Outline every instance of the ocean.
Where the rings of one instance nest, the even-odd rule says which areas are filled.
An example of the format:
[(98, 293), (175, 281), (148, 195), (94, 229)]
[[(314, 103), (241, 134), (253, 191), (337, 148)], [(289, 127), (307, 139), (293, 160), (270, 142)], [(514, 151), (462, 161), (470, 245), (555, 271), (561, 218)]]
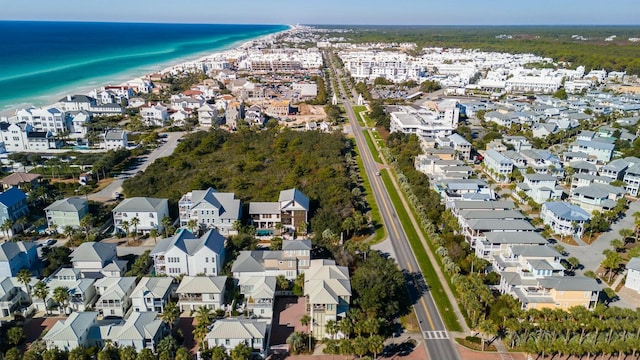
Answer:
[(160, 70), (170, 65), (233, 47), (252, 39), (288, 29), (283, 25), (169, 24), (134, 23), (8, 21), (0, 21), (0, 43), (2, 47), (0, 54), (0, 112), (5, 113), (9, 110), (32, 104), (38, 106), (52, 103), (66, 94), (78, 92), (83, 93), (90, 89), (109, 84), (117, 85), (127, 80)]

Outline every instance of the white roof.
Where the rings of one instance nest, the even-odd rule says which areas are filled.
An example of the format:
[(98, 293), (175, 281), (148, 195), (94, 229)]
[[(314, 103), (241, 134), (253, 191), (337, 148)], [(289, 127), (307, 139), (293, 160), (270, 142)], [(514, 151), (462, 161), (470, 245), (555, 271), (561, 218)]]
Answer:
[(320, 259), (310, 261), (310, 267), (305, 273), (304, 295), (308, 296), (310, 304), (339, 304), (339, 296), (352, 296), (348, 268), (336, 265), (334, 260)]

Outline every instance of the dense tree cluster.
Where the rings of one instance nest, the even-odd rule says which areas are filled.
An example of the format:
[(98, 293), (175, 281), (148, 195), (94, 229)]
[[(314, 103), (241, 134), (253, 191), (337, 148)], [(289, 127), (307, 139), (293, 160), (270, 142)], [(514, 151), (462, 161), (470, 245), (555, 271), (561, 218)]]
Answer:
[(276, 201), (281, 190), (296, 187), (310, 198), (313, 214), (311, 222), (312, 230), (319, 232), (329, 229), (335, 234), (340, 234), (342, 221), (352, 214), (355, 204), (360, 203), (360, 195), (351, 191), (356, 186), (349, 176), (345, 156), (352, 153), (351, 142), (339, 133), (328, 134), (315, 132), (297, 132), (284, 129), (273, 128), (266, 131), (243, 130), (233, 134), (219, 130), (194, 133), (184, 139), (171, 156), (156, 160), (145, 172), (125, 181), (123, 187), (127, 196), (152, 196), (168, 198), (174, 204), (185, 193), (194, 189), (205, 189), (211, 186), (219, 191), (233, 192), (246, 204), (251, 201)]
[[(629, 74), (636, 75), (640, 74), (640, 48), (637, 44), (625, 41), (631, 37), (637, 37), (637, 29), (633, 27), (615, 27), (615, 33), (621, 41), (605, 42), (604, 38), (611, 35), (611, 27), (517, 27), (507, 26), (485, 27), (388, 27), (373, 29), (368, 25), (367, 31), (358, 31), (359, 27), (351, 27), (355, 30), (349, 34), (350, 40), (357, 43), (394, 42), (415, 42), (418, 49), (428, 46), (433, 47), (460, 48), (513, 53), (532, 53), (540, 56), (553, 58), (555, 61), (565, 63), (570, 67), (582, 65), (588, 69), (604, 69), (608, 71), (625, 71)], [(587, 41), (571, 39), (572, 34), (580, 34), (591, 39)], [(499, 38), (504, 34), (512, 35), (512, 39)], [(344, 36), (344, 33), (327, 34), (327, 36)]]

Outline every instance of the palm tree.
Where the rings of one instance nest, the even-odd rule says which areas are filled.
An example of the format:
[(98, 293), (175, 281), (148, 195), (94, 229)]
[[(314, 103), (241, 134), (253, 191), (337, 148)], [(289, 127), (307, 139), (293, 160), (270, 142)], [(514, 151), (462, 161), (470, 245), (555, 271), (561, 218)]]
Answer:
[(172, 219), (165, 215), (161, 220), (164, 230), (165, 238), (168, 237), (168, 229), (172, 224)]
[(154, 229), (151, 229), (149, 233), (149, 237), (153, 238), (154, 240), (154, 244), (156, 244), (156, 240), (159, 235), (159, 233), (157, 229), (153, 228)]
[(487, 338), (495, 336), (497, 332), (497, 326), (490, 320), (482, 320), (478, 325), (477, 329), (482, 336), (482, 351), (484, 351), (485, 347), (485, 335)]
[(619, 230), (619, 234), (621, 237), (624, 243), (626, 244), (628, 239), (633, 237), (633, 230), (628, 228), (624, 228)]
[(28, 269), (24, 268), (18, 272), (17, 277), (18, 282), (24, 285), (27, 291), (28, 298), (28, 302), (31, 303), (32, 302), (31, 297), (31, 289), (30, 284), (32, 276), (31, 272)]
[(0, 226), (0, 228), (4, 233), (7, 238), (9, 238), (10, 233), (13, 227), (13, 222), (10, 220), (12, 219), (7, 218)]
[(368, 351), (374, 354), (374, 359), (377, 359), (377, 354), (381, 353), (384, 348), (384, 339), (382, 336), (378, 335), (373, 335), (368, 338)]
[(47, 302), (46, 304), (46, 299), (49, 294), (49, 289), (46, 283), (42, 281), (39, 281), (34, 287), (34, 288), (33, 292), (36, 297), (42, 299), (44, 304), (45, 310), (48, 314)]
[(196, 311), (196, 315), (195, 316), (197, 321), (197, 325), (201, 327), (201, 325), (206, 328), (211, 325), (212, 321), (210, 310), (210, 309), (204, 306), (200, 306)]
[(338, 331), (338, 324), (335, 320), (331, 319), (332, 320), (328, 320), (325, 325), (325, 330), (332, 340), (335, 338), (335, 335)]
[(160, 317), (164, 322), (168, 324), (172, 332), (176, 319), (180, 316), (180, 310), (175, 302), (170, 302), (165, 305), (164, 310), (161, 315)]
[(65, 287), (60, 286), (55, 288), (53, 294), (53, 298), (58, 304), (60, 313), (62, 314), (64, 313), (62, 309), (64, 308), (65, 304), (68, 299), (69, 295), (68, 293), (69, 289)]
[(63, 228), (63, 232), (67, 239), (70, 239), (73, 234), (74, 234), (75, 230), (72, 226), (68, 225), (67, 225)]
[(16, 220), (16, 225), (19, 225), (20, 227), (20, 231), (23, 232), (24, 232), (24, 225), (28, 223), (29, 222), (27, 217), (26, 216), (22, 216)]
[(299, 332), (294, 332), (288, 336), (286, 340), (286, 342), (290, 347), (292, 354), (297, 354), (301, 349), (303, 345), (303, 340), (304, 340), (302, 336)]
[(94, 223), (94, 216), (90, 214), (86, 214), (80, 221), (79, 223), (80, 227), (84, 230), (85, 234), (85, 240), (88, 240), (89, 235), (89, 231), (90, 231)]
[(353, 324), (350, 318), (344, 318), (339, 321), (338, 322), (338, 328), (341, 333), (348, 339), (353, 330)]
[(192, 218), (188, 220), (186, 226), (191, 232), (195, 234), (195, 230), (197, 229), (199, 224), (198, 223), (197, 219)]
[(361, 357), (369, 351), (369, 346), (367, 338), (366, 338), (362, 336), (359, 336), (354, 339), (353, 344), (354, 352), (360, 357)]
[(137, 236), (137, 228), (140, 223), (140, 221), (138, 217), (133, 217), (130, 222), (131, 226), (133, 226), (134, 230), (133, 231), (133, 240), (135, 240)]
[(125, 232), (125, 238), (127, 238), (129, 234), (130, 226), (130, 225), (129, 221), (125, 220), (121, 222), (120, 226)]

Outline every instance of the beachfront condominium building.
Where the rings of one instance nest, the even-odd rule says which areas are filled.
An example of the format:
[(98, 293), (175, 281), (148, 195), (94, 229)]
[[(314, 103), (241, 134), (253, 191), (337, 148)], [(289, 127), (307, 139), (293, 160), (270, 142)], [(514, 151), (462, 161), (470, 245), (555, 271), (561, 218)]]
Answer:
[(42, 108), (30, 107), (25, 109), (17, 110), (15, 118), (15, 122), (25, 122), (32, 126), (35, 131), (50, 132), (55, 135), (70, 131), (70, 118), (66, 113), (55, 107), (48, 107)]

